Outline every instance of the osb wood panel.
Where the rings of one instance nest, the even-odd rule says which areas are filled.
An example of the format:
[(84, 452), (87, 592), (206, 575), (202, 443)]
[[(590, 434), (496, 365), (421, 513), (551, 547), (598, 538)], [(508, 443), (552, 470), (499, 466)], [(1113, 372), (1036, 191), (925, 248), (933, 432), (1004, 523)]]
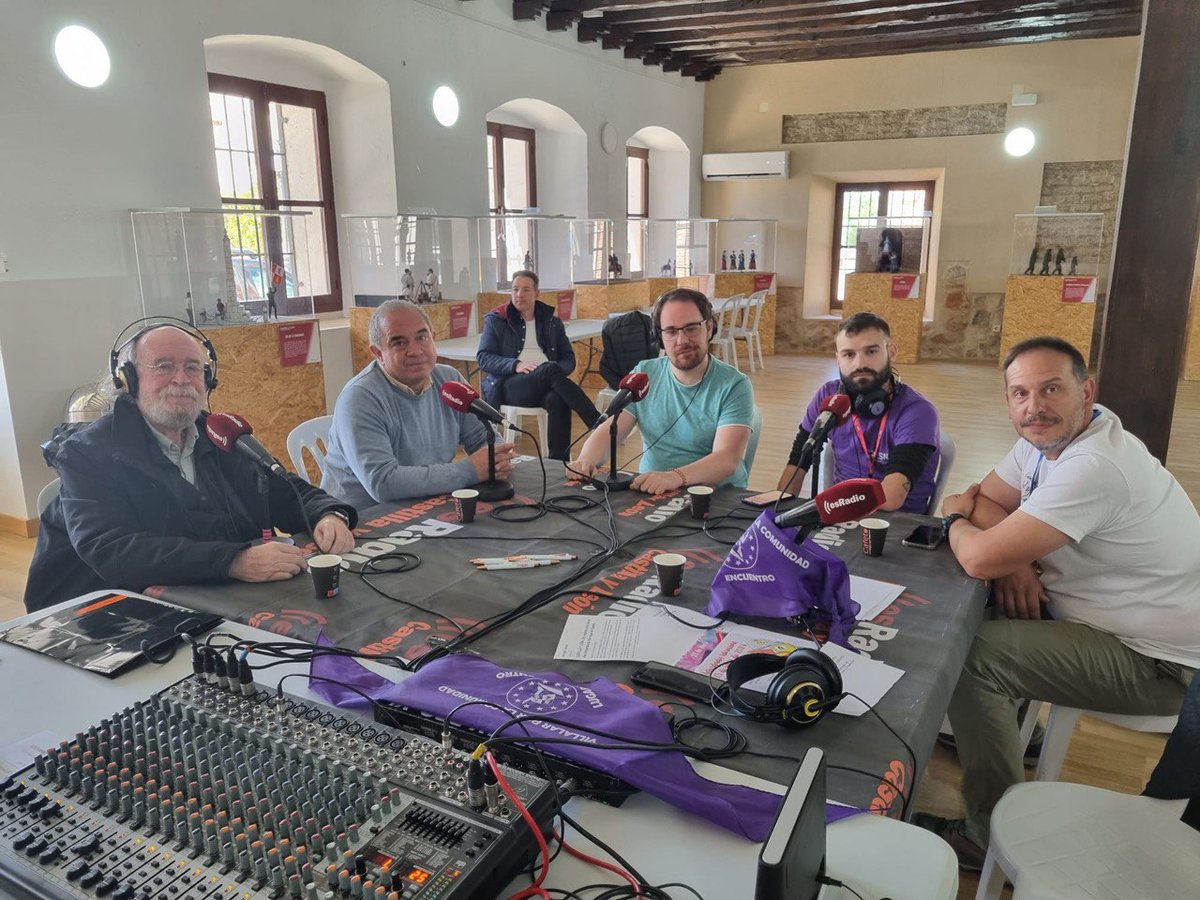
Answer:
[[(236, 412), (250, 422), (256, 436), (271, 453), (281, 460), (287, 460), (286, 439), (291, 430), (302, 422), (327, 413), (323, 367), (321, 362), (285, 367), (280, 364), (278, 329), (289, 323), (276, 323), (214, 328), (208, 333), (218, 356), (220, 384), (213, 398), (213, 410)], [(320, 330), (313, 321), (314, 339), (320, 340)]]
[(771, 290), (767, 297), (767, 303), (763, 310), (759, 332), (764, 356), (775, 354), (775, 327), (777, 312), (777, 294), (773, 292), (778, 284), (774, 273), (747, 270), (734, 272), (715, 272), (714, 298), (724, 298), (739, 294), (747, 296), (755, 291), (754, 284), (756, 276), (772, 275)]
[(911, 364), (919, 362), (923, 327), (925, 276), (920, 277), (921, 295), (914, 299), (895, 299), (891, 297), (892, 273), (853, 273), (846, 276), (845, 298), (841, 318), (846, 319), (859, 312), (871, 312), (888, 321), (893, 341), (897, 345), (898, 351), (895, 361), (899, 364)]
[(577, 317), (588, 319), (606, 319), (611, 312), (626, 312), (642, 308), (648, 304), (648, 290), (646, 281), (614, 282), (607, 285), (579, 284), (574, 287), (576, 294)]
[(1014, 345), (1025, 339), (1042, 335), (1055, 336), (1070, 341), (1087, 360), (1090, 355), (1096, 304), (1068, 303), (1061, 301), (1064, 276), (1014, 276), (1007, 279), (999, 354), (999, 364)]

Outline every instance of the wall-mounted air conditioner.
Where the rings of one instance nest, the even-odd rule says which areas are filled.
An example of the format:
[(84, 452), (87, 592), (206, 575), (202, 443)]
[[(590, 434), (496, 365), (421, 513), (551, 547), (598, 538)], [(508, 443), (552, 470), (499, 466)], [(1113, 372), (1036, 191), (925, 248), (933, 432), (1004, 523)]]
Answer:
[(786, 179), (788, 175), (788, 151), (773, 151), (769, 152), (704, 154), (702, 158), (702, 171), (704, 180)]

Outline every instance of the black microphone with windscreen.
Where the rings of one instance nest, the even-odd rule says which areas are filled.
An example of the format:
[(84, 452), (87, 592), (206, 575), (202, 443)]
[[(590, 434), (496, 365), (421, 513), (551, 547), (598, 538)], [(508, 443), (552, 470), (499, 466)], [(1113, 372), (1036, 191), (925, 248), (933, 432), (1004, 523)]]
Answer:
[(631, 473), (619, 471), (617, 462), (618, 426), (618, 413), (631, 403), (640, 401), (648, 393), (650, 380), (646, 373), (632, 371), (621, 380), (618, 393), (604, 414), (609, 420), (610, 447), (609, 466), (609, 473), (605, 483), (609, 491), (623, 491), (628, 489), (636, 476)]
[(496, 478), (495, 455), (496, 432), (493, 426), (503, 424), (504, 419), (501, 413), (481, 399), (476, 391), (470, 385), (455, 381), (447, 381), (442, 385), (440, 396), (443, 403), (456, 412), (473, 414), (483, 422), (486, 436), (488, 451), (488, 478), (484, 481), (476, 484), (475, 488), (479, 493), (479, 499), (489, 502), (511, 499), (515, 494), (515, 488), (508, 481)]
[(211, 442), (220, 450), (231, 453), (236, 452), (246, 456), (272, 472), (281, 476), (287, 476), (287, 471), (253, 435), (253, 429), (246, 420), (234, 414), (226, 413), (213, 413), (207, 417), (206, 432)]
[(809, 501), (777, 515), (774, 521), (779, 528), (800, 527), (800, 540), (819, 525), (835, 525), (859, 519), (878, 510), (886, 500), (886, 495), (880, 482), (867, 478), (846, 480), (825, 490)]

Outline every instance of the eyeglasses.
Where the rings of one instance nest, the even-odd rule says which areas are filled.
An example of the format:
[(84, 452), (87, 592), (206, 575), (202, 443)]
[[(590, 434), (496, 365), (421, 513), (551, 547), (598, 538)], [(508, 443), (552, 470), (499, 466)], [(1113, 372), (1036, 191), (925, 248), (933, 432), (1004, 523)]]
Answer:
[(663, 339), (674, 341), (682, 334), (690, 338), (695, 338), (700, 335), (706, 324), (707, 323), (703, 321), (688, 324), (681, 327), (668, 327), (660, 329), (660, 333)]
[(137, 364), (137, 368), (146, 369), (163, 378), (173, 378), (181, 368), (187, 378), (196, 380), (202, 377), (206, 367), (198, 362), (189, 362), (181, 365), (171, 361), (162, 361), (154, 364)]

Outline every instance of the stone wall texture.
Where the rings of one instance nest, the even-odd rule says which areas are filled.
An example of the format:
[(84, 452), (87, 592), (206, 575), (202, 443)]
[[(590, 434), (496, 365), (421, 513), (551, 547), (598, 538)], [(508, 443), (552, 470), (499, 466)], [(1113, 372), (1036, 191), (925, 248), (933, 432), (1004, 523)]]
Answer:
[(782, 144), (790, 144), (957, 136), (1004, 133), (1005, 128), (1007, 103), (994, 103), (918, 108), (786, 115), (782, 117)]

